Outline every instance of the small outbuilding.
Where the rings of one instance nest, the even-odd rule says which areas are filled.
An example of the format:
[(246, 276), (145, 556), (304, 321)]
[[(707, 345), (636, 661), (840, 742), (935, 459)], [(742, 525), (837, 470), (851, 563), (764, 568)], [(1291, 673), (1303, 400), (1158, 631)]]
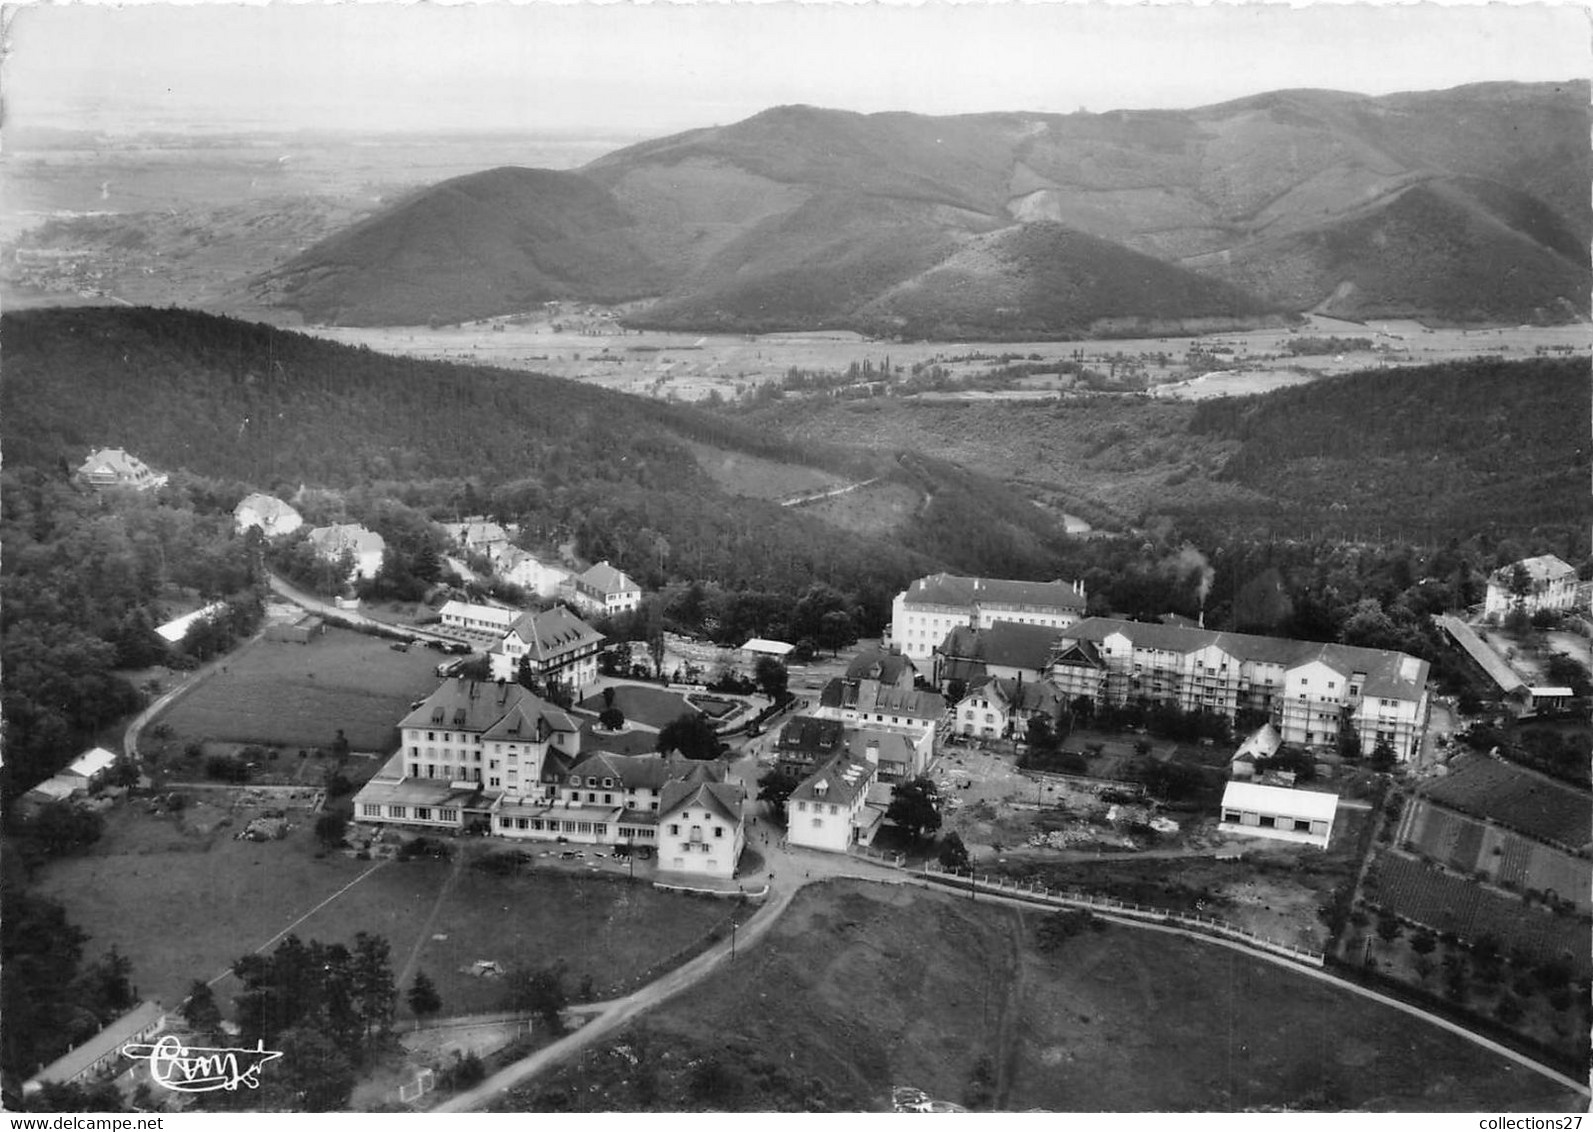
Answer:
[(1329, 844), (1338, 801), (1338, 795), (1231, 780), (1224, 791), (1219, 831), (1310, 844), (1325, 849)]

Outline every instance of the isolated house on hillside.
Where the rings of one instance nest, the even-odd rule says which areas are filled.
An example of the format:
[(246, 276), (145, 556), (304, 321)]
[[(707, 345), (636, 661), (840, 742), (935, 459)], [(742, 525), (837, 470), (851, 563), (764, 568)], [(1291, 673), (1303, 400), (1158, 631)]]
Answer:
[(385, 552), (385, 541), (381, 535), (358, 524), (337, 524), (330, 526), (312, 529), (307, 537), (322, 558), (335, 562), (346, 552), (352, 555), (354, 563), (353, 576), (360, 579), (373, 578), (381, 569)]
[(476, 517), (460, 522), (441, 524), (449, 539), (465, 551), (493, 557), (509, 547), (509, 533), (498, 523)]
[[(1503, 567), (1490, 576), (1486, 593), (1484, 611), (1487, 616), (1500, 617), (1518, 608), (1529, 615), (1542, 611), (1566, 612), (1575, 608), (1578, 583), (1576, 570), (1555, 555), (1540, 555)], [(1517, 567), (1521, 568), (1525, 584), (1525, 593), (1517, 593)]]
[(494, 562), (498, 577), (509, 583), (543, 598), (551, 598), (558, 594), (563, 587), (571, 583), (571, 574), (562, 568), (544, 563), (535, 556), (517, 547), (509, 546), (494, 555)]
[(1003, 622), (1063, 628), (1076, 622), (1085, 615), (1086, 599), (1082, 582), (1034, 582), (966, 577), (942, 573), (917, 579), (893, 600), (890, 645), (915, 660), (928, 660), (950, 631), (959, 626), (981, 629)]
[(236, 528), (240, 534), (256, 527), (268, 538), (289, 534), (299, 529), (303, 524), (302, 516), (289, 504), (275, 497), (259, 493), (254, 493), (245, 497), (234, 510)]
[(138, 458), (119, 448), (104, 448), (92, 453), (77, 470), (76, 477), (81, 481), (95, 488), (127, 488), (135, 490), (151, 490), (167, 484), (168, 476), (151, 469)]
[(623, 572), (613, 567), (605, 560), (574, 577), (567, 587), (571, 598), (582, 610), (596, 616), (611, 616), (638, 608), (641, 598), (641, 587)]

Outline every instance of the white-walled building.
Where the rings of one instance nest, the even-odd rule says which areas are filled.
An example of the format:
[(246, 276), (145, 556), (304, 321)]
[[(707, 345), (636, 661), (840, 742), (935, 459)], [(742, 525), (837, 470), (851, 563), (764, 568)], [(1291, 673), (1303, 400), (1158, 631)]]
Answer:
[(674, 779), (665, 785), (657, 825), (658, 866), (661, 871), (730, 879), (734, 876), (735, 868), (745, 844), (743, 813), (744, 791), (739, 784), (709, 781), (702, 778)]
[(803, 782), (792, 792), (787, 803), (787, 837), (791, 845), (833, 852), (846, 852), (853, 843), (862, 840), (860, 833), (867, 830), (870, 840), (878, 819), (877, 815), (864, 816), (870, 789), (877, 781), (878, 765), (853, 758), (848, 754), (830, 761)]
[(445, 682), (398, 723), (402, 741), (398, 752), (354, 797), (354, 816), (357, 820), (456, 830), (468, 828), (473, 822), (489, 823), (494, 805), (504, 796), (550, 796), (542, 775), (550, 755), (571, 763), (579, 755), (580, 729), (570, 716), (516, 683), (487, 683), (454, 678)]
[(381, 569), (385, 552), (385, 541), (382, 536), (358, 524), (336, 524), (331, 526), (312, 529), (307, 536), (322, 558), (335, 562), (346, 550), (354, 559), (353, 576), (362, 579), (373, 578)]
[(442, 624), (451, 628), (498, 633), (505, 633), (525, 614), (522, 610), (450, 600), (439, 609), (439, 616)]
[(303, 526), (303, 519), (297, 510), (281, 499), (261, 493), (254, 493), (245, 497), (234, 510), (236, 528), (240, 534), (252, 528), (259, 528), (267, 538), (290, 534)]
[(1309, 844), (1325, 849), (1330, 843), (1338, 799), (1338, 795), (1230, 780), (1224, 793), (1219, 831)]
[(154, 471), (138, 458), (119, 448), (104, 448), (90, 454), (76, 472), (77, 478), (91, 486), (98, 488), (126, 488), (143, 491), (159, 488), (168, 482), (168, 475)]
[(996, 677), (985, 677), (971, 685), (963, 699), (956, 705), (955, 732), (960, 735), (984, 738), (1025, 737), (1029, 721), (1041, 716), (1054, 726), (1060, 718), (1064, 704), (1056, 687), (1047, 681), (1025, 681)]
[(459, 522), (441, 524), (448, 538), (465, 551), (495, 557), (509, 546), (509, 534), (501, 525), (478, 516)]
[(1082, 582), (1034, 582), (956, 576), (944, 573), (917, 579), (893, 600), (890, 645), (914, 660), (928, 660), (952, 629), (962, 626), (980, 630), (1002, 622), (1063, 628), (1081, 620), (1087, 603)]
[(597, 679), (597, 655), (605, 638), (564, 606), (557, 606), (544, 612), (522, 614), (507, 629), (503, 638), (489, 653), (493, 679), (512, 681), (517, 677), (520, 661), (525, 658), (533, 677), (541, 681), (557, 680), (569, 685), (576, 693)]
[(621, 571), (613, 567), (605, 560), (571, 579), (566, 588), (570, 597), (582, 610), (595, 616), (611, 616), (635, 609), (639, 606), (642, 594), (640, 585)]
[[(1566, 613), (1575, 607), (1578, 581), (1575, 569), (1554, 555), (1542, 555), (1525, 559), (1495, 571), (1490, 577), (1486, 593), (1484, 611), (1487, 616), (1500, 617), (1518, 607), (1529, 615), (1544, 610)], [(1528, 580), (1528, 592), (1518, 597), (1512, 590), (1516, 566), (1522, 567)]]
[(498, 577), (509, 583), (543, 598), (551, 598), (557, 595), (563, 587), (570, 583), (572, 576), (569, 571), (544, 563), (535, 556), (511, 545), (493, 557)]
[(1401, 762), (1412, 758), (1427, 720), (1429, 663), (1400, 652), (1092, 617), (1065, 630), (1058, 639), (1049, 675), (1067, 703), (1082, 695), (1099, 704), (1164, 703), (1186, 711), (1207, 710), (1234, 719), (1240, 710), (1257, 711), (1276, 725), (1284, 742), (1311, 747), (1333, 747), (1346, 726), (1356, 735), (1362, 755), (1370, 755), (1379, 742), (1388, 742)]

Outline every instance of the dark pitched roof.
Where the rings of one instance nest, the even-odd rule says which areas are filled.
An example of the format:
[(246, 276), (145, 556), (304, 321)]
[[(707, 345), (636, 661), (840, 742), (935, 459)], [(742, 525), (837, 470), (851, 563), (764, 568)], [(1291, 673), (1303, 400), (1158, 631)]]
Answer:
[(877, 647), (872, 647), (861, 652), (849, 665), (845, 677), (850, 680), (873, 679), (885, 684), (898, 684), (906, 674), (909, 685), (918, 670), (908, 657)]
[(961, 627), (951, 630), (938, 650), (944, 656), (980, 661), (984, 664), (1042, 671), (1046, 666), (1048, 656), (1063, 631), (1053, 626), (1032, 625), (1013, 622), (998, 622), (988, 628), (977, 630)]
[(603, 636), (563, 605), (542, 612), (524, 614), (511, 625), (510, 630), (527, 643), (529, 655), (540, 662), (546, 662), (585, 645), (603, 641)]
[(1114, 634), (1122, 633), (1138, 648), (1185, 654), (1212, 646), (1242, 661), (1278, 664), (1289, 668), (1313, 662), (1323, 663), (1348, 678), (1355, 673), (1364, 673), (1363, 695), (1412, 699), (1425, 686), (1430, 667), (1426, 661), (1395, 651), (1130, 621), (1111, 618), (1089, 618), (1061, 631), (1059, 641), (1087, 641), (1098, 644)]
[(593, 566), (577, 577), (577, 583), (582, 587), (592, 592), (606, 596), (612, 594), (639, 590), (640, 586), (621, 571), (613, 567), (605, 560)]
[(969, 687), (967, 696), (982, 695), (998, 699), (1006, 705), (1008, 709), (1028, 714), (1042, 713), (1054, 717), (1059, 716), (1064, 705), (1059, 690), (1048, 681), (1021, 681), (1013, 678), (990, 677)]
[(781, 752), (799, 750), (833, 753), (842, 739), (844, 725), (838, 720), (799, 715), (788, 720), (779, 733), (775, 747)]
[[(537, 735), (536, 721), (548, 715), (559, 716), (564, 714), (518, 684), (478, 682), (456, 677), (446, 681), (399, 722), (399, 727), (419, 727), (487, 733), (494, 730), (500, 738), (531, 738)], [(512, 730), (518, 724), (520, 731)]]
[(671, 780), (665, 785), (660, 799), (659, 812), (660, 819), (683, 808), (699, 806), (715, 811), (732, 824), (740, 824), (742, 803), (745, 795), (741, 786), (733, 783), (708, 781), (695, 777)]
[(790, 796), (791, 801), (817, 801), (829, 804), (849, 804), (860, 794), (865, 793), (877, 775), (877, 768), (863, 760), (853, 758), (849, 755), (841, 755), (827, 763), (796, 787)]
[(1042, 609), (1083, 610), (1087, 599), (1072, 583), (1061, 581), (1043, 582), (967, 577), (943, 573), (918, 579), (906, 591), (905, 603), (967, 608), (975, 604), (991, 606)]

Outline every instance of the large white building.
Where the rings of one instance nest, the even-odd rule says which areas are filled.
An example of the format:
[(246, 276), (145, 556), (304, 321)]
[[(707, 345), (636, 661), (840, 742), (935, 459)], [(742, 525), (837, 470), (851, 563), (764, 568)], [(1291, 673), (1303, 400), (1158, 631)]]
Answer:
[[(1490, 576), (1486, 593), (1484, 610), (1486, 615), (1500, 617), (1518, 607), (1529, 615), (1544, 610), (1559, 612), (1569, 611), (1575, 607), (1578, 580), (1575, 569), (1554, 555), (1540, 555), (1503, 567)], [(1523, 570), (1528, 581), (1527, 592), (1518, 596), (1512, 589), (1517, 566)]]
[(1083, 618), (1086, 601), (1082, 582), (1034, 582), (957, 576), (943, 573), (919, 578), (893, 600), (890, 643), (903, 654), (916, 660), (928, 660), (954, 627), (984, 629), (1002, 622), (1065, 628)]
[(623, 572), (613, 567), (605, 560), (572, 578), (565, 587), (569, 596), (583, 611), (595, 616), (612, 616), (635, 609), (639, 606), (642, 594), (641, 586)]
[(1093, 617), (1067, 629), (1058, 638), (1048, 676), (1068, 703), (1083, 695), (1096, 703), (1118, 705), (1134, 702), (1170, 704), (1186, 711), (1208, 710), (1233, 720), (1242, 709), (1257, 713), (1274, 723), (1285, 743), (1317, 747), (1335, 746), (1344, 727), (1356, 735), (1362, 755), (1370, 755), (1379, 742), (1388, 742), (1401, 762), (1414, 755), (1428, 715), (1428, 662), (1399, 652)]
[(794, 790), (787, 801), (787, 839), (792, 846), (844, 853), (853, 844), (870, 842), (884, 812), (868, 806), (870, 790), (877, 782), (878, 765), (842, 754), (823, 766)]
[(534, 678), (540, 681), (557, 680), (567, 685), (577, 694), (597, 678), (597, 655), (605, 638), (564, 606), (558, 606), (540, 613), (522, 613), (507, 629), (503, 638), (489, 653), (492, 674), (495, 679), (512, 681), (517, 678), (519, 665), (524, 659)]

